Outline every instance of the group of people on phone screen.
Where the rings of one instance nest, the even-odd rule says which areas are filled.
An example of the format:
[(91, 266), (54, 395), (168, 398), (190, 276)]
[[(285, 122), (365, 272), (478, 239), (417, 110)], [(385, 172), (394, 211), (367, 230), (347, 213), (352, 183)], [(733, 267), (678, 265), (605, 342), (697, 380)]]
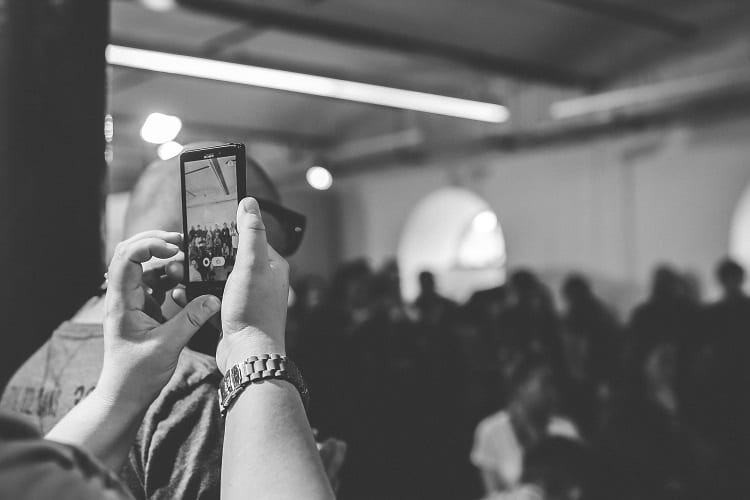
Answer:
[(190, 281), (205, 281), (226, 279), (234, 264), (239, 241), (239, 236), (235, 221), (221, 223), (221, 225), (217, 223), (211, 224), (192, 226), (188, 233), (188, 243), (190, 266)]

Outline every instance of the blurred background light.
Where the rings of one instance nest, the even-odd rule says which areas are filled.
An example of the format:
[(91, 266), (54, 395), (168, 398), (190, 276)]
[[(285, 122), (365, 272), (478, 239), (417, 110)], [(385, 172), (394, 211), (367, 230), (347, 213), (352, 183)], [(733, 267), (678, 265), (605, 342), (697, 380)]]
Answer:
[(162, 144), (174, 140), (182, 127), (182, 123), (179, 117), (158, 113), (151, 113), (145, 121), (141, 129), (141, 136), (145, 141), (156, 144)]
[(306, 94), (437, 114), (492, 123), (501, 123), (507, 121), (510, 115), (508, 108), (503, 105), (364, 83), (261, 67), (115, 45), (109, 45), (106, 50), (106, 57), (109, 64), (170, 74), (181, 75)]
[(141, 0), (141, 3), (146, 7), (152, 10), (159, 11), (167, 11), (173, 9), (176, 5), (176, 0)]
[(307, 181), (312, 188), (319, 190), (327, 190), (332, 186), (333, 182), (332, 174), (326, 169), (320, 166), (313, 166), (307, 170), (306, 177)]
[(104, 122), (104, 133), (105, 141), (108, 143), (112, 142), (113, 138), (114, 131), (113, 118), (111, 114), (106, 114)]
[(183, 145), (177, 142), (173, 141), (169, 141), (162, 144), (158, 147), (157, 151), (158, 157), (162, 160), (167, 160), (172, 158), (180, 154), (183, 150)]
[(489, 210), (485, 210), (477, 214), (474, 218), (472, 222), (472, 226), (475, 231), (483, 233), (488, 233), (494, 231), (497, 226), (498, 222), (497, 216), (493, 211)]

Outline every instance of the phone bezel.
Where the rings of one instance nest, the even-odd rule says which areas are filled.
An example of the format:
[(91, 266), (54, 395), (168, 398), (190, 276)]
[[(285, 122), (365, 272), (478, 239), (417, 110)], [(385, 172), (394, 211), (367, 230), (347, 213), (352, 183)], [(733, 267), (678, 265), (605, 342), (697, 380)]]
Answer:
[(237, 203), (246, 197), (246, 157), (244, 144), (227, 143), (222, 145), (186, 151), (180, 155), (180, 168), (183, 238), (182, 248), (186, 259), (183, 264), (183, 283), (185, 287), (188, 300), (206, 294), (211, 294), (221, 298), (226, 280), (215, 280), (203, 282), (189, 282), (189, 261), (187, 236), (189, 232), (188, 228), (185, 179), (185, 163), (207, 159), (225, 157), (234, 155), (236, 159), (237, 197)]

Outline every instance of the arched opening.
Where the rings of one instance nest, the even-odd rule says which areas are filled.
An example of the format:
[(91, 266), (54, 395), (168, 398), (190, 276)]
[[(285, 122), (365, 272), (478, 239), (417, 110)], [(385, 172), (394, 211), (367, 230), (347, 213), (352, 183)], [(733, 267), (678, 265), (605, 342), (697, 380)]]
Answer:
[(736, 209), (734, 215), (730, 232), (730, 243), (729, 241), (730, 256), (742, 264), (746, 269), (750, 269), (750, 186), (748, 186), (740, 199)]
[(476, 290), (488, 288), (501, 284), (505, 278), (506, 251), (504, 238), (497, 216), (485, 200), (469, 190), (458, 188), (445, 188), (430, 194), (419, 202), (406, 220), (398, 248), (398, 260), (401, 273), (401, 288), (405, 300), (413, 301), (419, 293), (418, 274), (425, 270), (434, 272), (440, 293), (456, 301), (465, 301)]

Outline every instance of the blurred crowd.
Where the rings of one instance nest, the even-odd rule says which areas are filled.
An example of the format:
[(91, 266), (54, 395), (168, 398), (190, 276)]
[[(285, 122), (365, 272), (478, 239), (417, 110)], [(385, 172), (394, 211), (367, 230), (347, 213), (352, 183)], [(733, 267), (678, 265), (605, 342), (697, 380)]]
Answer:
[(313, 393), (310, 421), (320, 434), (342, 436), (351, 446), (342, 479), (341, 498), (534, 498), (535, 487), (554, 499), (606, 498), (619, 499), (750, 498), (746, 468), (750, 461), (750, 408), (746, 396), (750, 373), (750, 298), (743, 293), (744, 268), (729, 259), (719, 263), (715, 275), (724, 293), (718, 302), (702, 304), (693, 279), (666, 265), (654, 271), (649, 296), (622, 321), (595, 293), (585, 276), (573, 274), (564, 279), (558, 306), (551, 291), (532, 270), (515, 270), (504, 285), (477, 292), (463, 305), (441, 296), (432, 273), (419, 274), (420, 294), (412, 304), (402, 300), (398, 267), (393, 261), (374, 271), (364, 259), (344, 264), (329, 281), (319, 276), (307, 276), (295, 285), (296, 297), (288, 318), (288, 352), (301, 366)]

